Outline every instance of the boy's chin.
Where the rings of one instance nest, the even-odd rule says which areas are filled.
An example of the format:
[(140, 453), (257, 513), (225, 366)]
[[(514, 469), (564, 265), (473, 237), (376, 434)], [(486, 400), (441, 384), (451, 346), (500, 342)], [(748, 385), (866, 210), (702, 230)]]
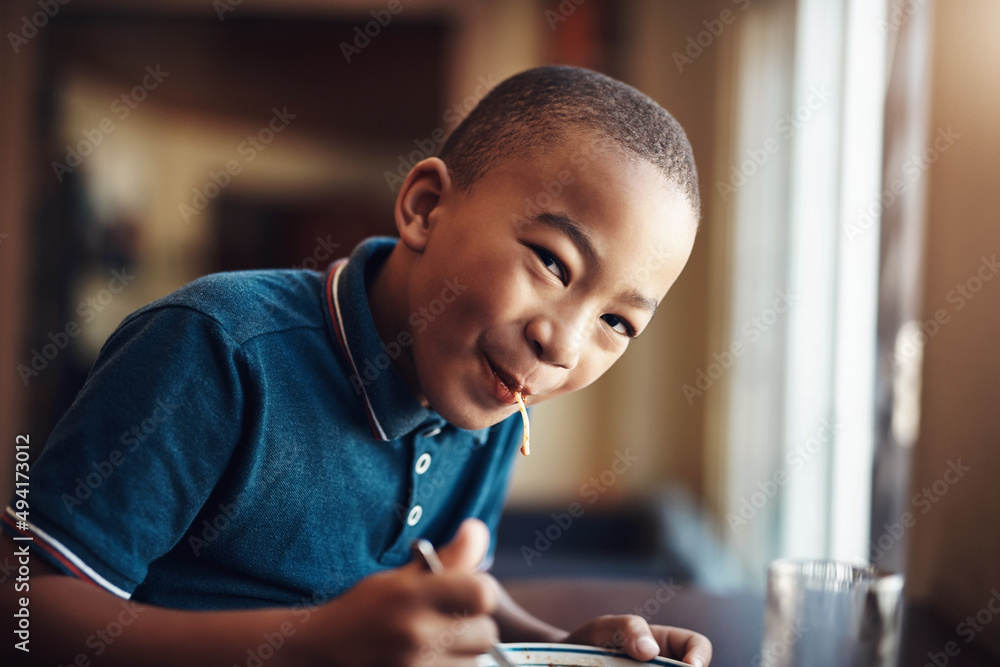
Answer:
[(456, 427), (467, 430), (478, 430), (490, 427), (506, 419), (509, 415), (502, 410), (494, 411), (488, 411), (469, 409), (469, 405), (459, 406), (453, 406), (441, 401), (439, 408), (433, 401), (430, 406), (445, 420)]
[(473, 418), (465, 415), (450, 417), (446, 414), (438, 412), (446, 421), (461, 429), (473, 431), (491, 427), (506, 418), (503, 414), (492, 418)]

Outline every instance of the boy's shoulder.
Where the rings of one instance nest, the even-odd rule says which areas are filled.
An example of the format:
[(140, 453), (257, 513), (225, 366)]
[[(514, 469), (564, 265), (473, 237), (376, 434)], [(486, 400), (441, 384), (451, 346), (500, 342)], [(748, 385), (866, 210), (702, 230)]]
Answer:
[(322, 274), (316, 271), (283, 269), (222, 272), (204, 276), (141, 308), (125, 319), (123, 327), (133, 320), (172, 309), (180, 309), (197, 312), (215, 321), (240, 345), (257, 336), (298, 328), (321, 328), (325, 326), (321, 300)]

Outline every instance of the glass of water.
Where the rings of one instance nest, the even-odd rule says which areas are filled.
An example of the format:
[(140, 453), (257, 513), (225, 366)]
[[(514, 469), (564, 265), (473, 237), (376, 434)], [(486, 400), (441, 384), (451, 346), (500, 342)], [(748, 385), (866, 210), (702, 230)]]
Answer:
[(856, 667), (896, 667), (901, 627), (903, 576), (878, 570), (871, 566), (830, 560), (777, 560), (769, 565), (767, 575), (767, 597), (763, 646), (756, 664), (771, 667), (828, 667), (850, 665)]

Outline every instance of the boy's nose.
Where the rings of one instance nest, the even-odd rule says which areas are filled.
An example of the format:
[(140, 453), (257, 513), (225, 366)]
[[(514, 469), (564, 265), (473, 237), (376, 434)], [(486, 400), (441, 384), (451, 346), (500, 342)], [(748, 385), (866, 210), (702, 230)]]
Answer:
[(562, 319), (554, 313), (533, 318), (528, 324), (525, 331), (528, 338), (540, 359), (544, 362), (567, 369), (572, 369), (577, 365), (580, 355), (580, 349), (583, 337), (583, 322), (579, 322), (569, 319)]

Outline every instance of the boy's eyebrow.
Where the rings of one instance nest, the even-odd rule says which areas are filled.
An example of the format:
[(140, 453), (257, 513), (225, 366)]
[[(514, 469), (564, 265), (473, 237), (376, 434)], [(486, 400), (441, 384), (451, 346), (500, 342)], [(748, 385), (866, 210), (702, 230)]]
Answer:
[(622, 300), (626, 303), (632, 306), (649, 312), (650, 316), (654, 315), (657, 309), (658, 305), (657, 301), (642, 294), (634, 290), (630, 289), (622, 296)]
[[(576, 221), (564, 213), (542, 212), (532, 217), (535, 221), (558, 230), (566, 235), (584, 257), (587, 262), (595, 266), (600, 266), (600, 259), (588, 235)], [(621, 296), (622, 300), (629, 305), (649, 312), (651, 316), (656, 312), (658, 305), (657, 301), (633, 289), (629, 289)]]
[(542, 212), (532, 217), (535, 221), (563, 232), (577, 248), (590, 265), (600, 266), (601, 261), (589, 237), (577, 222), (564, 213)]

